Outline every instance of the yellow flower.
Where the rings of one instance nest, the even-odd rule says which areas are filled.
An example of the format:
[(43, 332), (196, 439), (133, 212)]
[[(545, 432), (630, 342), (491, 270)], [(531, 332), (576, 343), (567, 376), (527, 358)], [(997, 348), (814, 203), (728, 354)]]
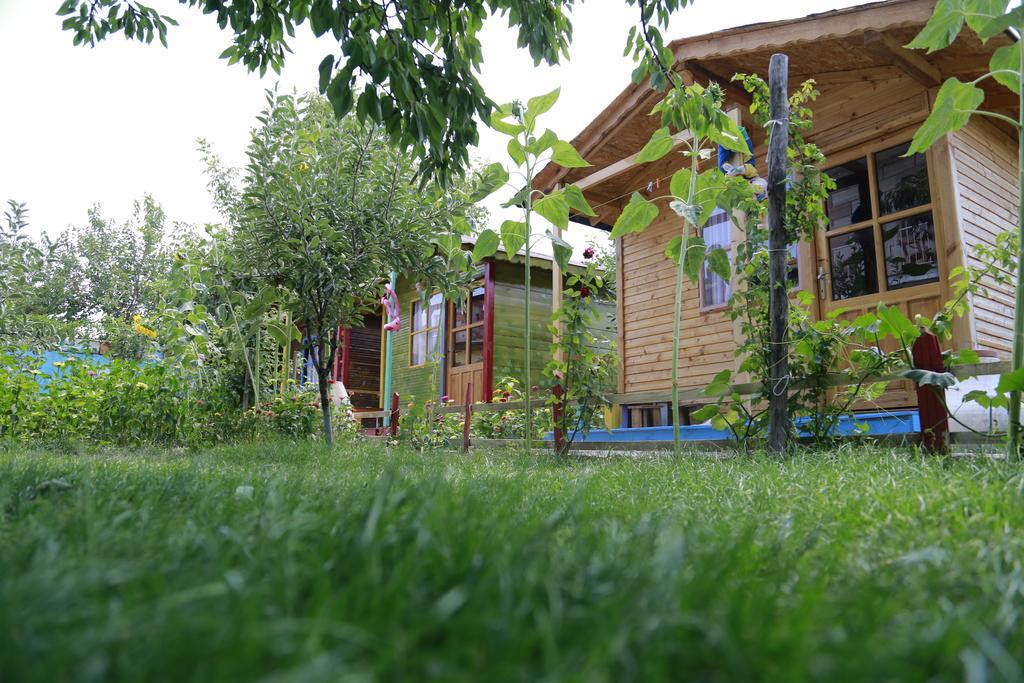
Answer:
[(142, 319), (140, 315), (137, 314), (133, 316), (133, 330), (151, 339), (155, 339), (157, 336), (156, 332), (142, 324)]
[(145, 383), (141, 382), (137, 382), (135, 386), (136, 388), (144, 390), (146, 390), (150, 387)]
[(65, 363), (61, 361), (57, 361), (53, 363), (53, 366), (59, 368), (64, 367)]

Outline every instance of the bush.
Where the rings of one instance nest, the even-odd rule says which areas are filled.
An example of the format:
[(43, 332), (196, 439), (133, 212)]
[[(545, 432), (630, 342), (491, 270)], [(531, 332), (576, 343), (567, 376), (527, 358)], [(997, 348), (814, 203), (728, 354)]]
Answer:
[[(187, 382), (176, 368), (161, 362), (140, 363), (116, 359), (104, 366), (72, 357), (54, 364), (59, 373), (41, 382), (40, 361), (23, 350), (0, 352), (0, 438), (90, 442), (102, 445), (132, 445), (147, 444), (191, 447), (276, 436), (302, 440), (318, 434), (320, 411), (315, 391), (278, 395), (247, 412), (241, 410), (236, 396), (220, 385), (196, 387)], [(341, 432), (355, 434), (355, 421), (349, 418), (350, 428)]]

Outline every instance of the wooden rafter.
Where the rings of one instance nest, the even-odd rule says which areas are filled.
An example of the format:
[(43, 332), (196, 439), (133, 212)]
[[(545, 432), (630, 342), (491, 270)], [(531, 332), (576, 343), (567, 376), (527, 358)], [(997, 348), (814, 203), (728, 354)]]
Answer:
[(935, 87), (941, 83), (943, 79), (939, 70), (926, 59), (918, 53), (905, 48), (889, 35), (873, 31), (865, 31), (863, 39), (865, 48), (879, 57), (895, 65), (922, 85), (927, 88)]

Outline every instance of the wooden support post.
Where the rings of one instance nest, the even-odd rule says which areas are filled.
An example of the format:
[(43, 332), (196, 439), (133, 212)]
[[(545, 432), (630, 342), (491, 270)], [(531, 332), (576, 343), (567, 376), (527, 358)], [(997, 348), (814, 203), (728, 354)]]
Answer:
[(399, 393), (393, 392), (391, 398), (391, 405), (388, 428), (388, 432), (391, 437), (396, 437), (398, 432), (399, 412)]
[(562, 428), (564, 421), (565, 407), (563, 399), (564, 393), (564, 388), (560, 385), (554, 385), (552, 391), (557, 400), (552, 406), (553, 438), (553, 447), (556, 453), (561, 453), (565, 444), (565, 434)]
[(471, 381), (467, 385), (465, 400), (464, 422), (463, 431), (463, 452), (468, 452), (471, 443), (470, 439), (471, 419), (473, 396), (473, 386)]
[[(920, 423), (920, 446), (928, 453), (944, 452), (948, 441), (949, 427), (948, 415), (945, 405), (945, 390), (941, 387), (929, 385), (917, 385), (918, 408)], [(945, 371), (941, 348), (937, 338), (929, 333), (923, 333), (913, 344), (912, 353), (915, 368), (941, 373)]]
[(777, 453), (787, 449), (790, 429), (788, 410), (788, 391), (789, 379), (788, 356), (788, 242), (785, 225), (789, 110), (788, 112), (788, 57), (784, 54), (772, 54), (769, 67), (770, 113), (768, 159), (769, 283), (770, 348), (769, 353), (769, 423), (768, 444), (769, 450)]

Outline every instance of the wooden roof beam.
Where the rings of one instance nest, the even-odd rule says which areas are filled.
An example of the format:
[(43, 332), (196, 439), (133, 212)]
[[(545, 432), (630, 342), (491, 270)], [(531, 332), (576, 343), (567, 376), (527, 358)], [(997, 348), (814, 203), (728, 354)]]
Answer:
[(879, 57), (895, 65), (922, 85), (927, 88), (935, 87), (942, 83), (943, 79), (939, 70), (920, 54), (905, 48), (889, 35), (875, 31), (866, 31), (863, 38), (865, 48)]

